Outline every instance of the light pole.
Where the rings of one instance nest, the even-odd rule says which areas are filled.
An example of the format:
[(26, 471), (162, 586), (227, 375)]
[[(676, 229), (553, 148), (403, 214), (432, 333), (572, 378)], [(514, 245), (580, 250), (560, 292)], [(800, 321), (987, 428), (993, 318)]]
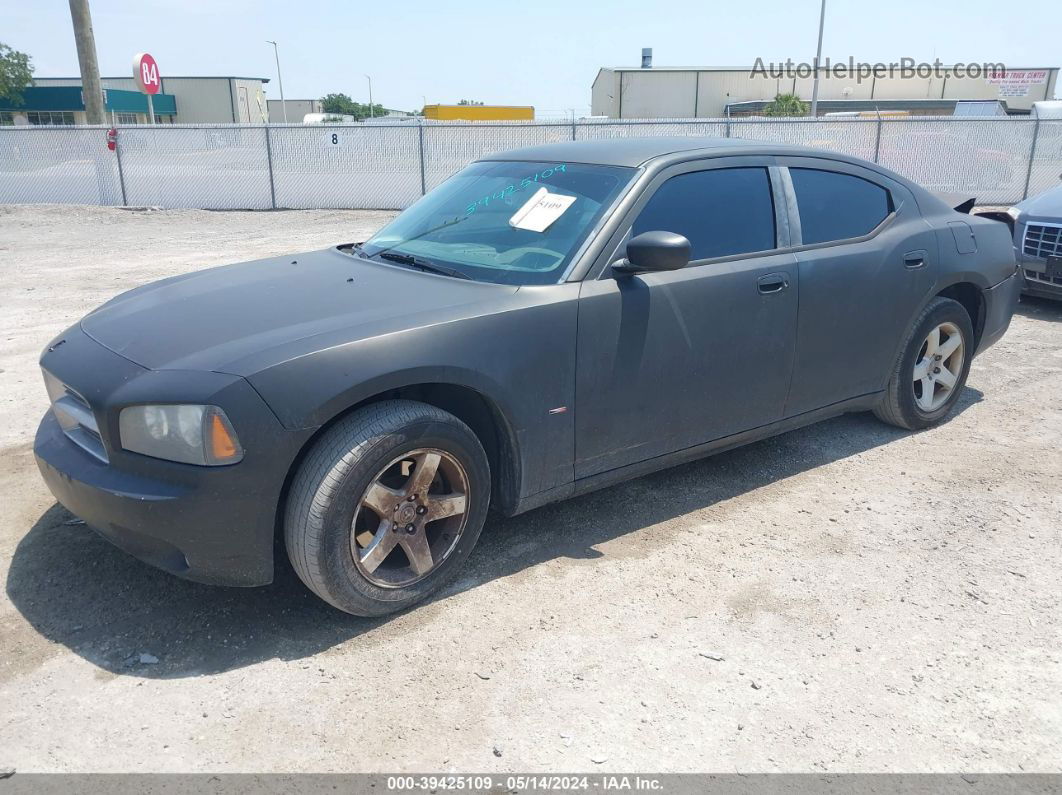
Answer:
[(288, 120), (286, 112), (286, 104), (284, 98), (283, 86), (279, 61), (278, 46), (276, 41), (267, 40), (266, 43), (272, 44), (274, 48), (281, 103), (284, 123), (288, 123)]
[(374, 117), (374, 112), (372, 96), (372, 82), (371, 77), (367, 74), (363, 75), (368, 79), (369, 100), (370, 118)]
[(821, 57), (826, 0), (822, 0), (821, 6), (817, 48), (815, 60), (813, 67), (814, 71), (813, 92), (811, 107), (811, 114), (812, 118), (817, 118), (817, 109), (819, 82), (819, 64)]

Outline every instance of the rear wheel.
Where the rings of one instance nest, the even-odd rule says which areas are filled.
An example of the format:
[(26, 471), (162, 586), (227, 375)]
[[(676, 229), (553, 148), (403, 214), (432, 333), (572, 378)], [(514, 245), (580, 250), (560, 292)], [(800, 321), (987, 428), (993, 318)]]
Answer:
[(966, 381), (972, 358), (974, 337), (971, 319), (963, 306), (952, 299), (936, 298), (930, 302), (912, 327), (881, 402), (874, 410), (876, 415), (884, 421), (902, 428), (913, 430), (929, 427), (940, 422), (950, 413)]
[(337, 608), (356, 615), (376, 616), (400, 610), (425, 598), (448, 581), (470, 553), (480, 533), (489, 503), (490, 477), (486, 455), (475, 434), (459, 419), (430, 405), (407, 401), (384, 401), (356, 411), (327, 431), (308, 453), (293, 481), (285, 515), (285, 540), (294, 569), (309, 588)]

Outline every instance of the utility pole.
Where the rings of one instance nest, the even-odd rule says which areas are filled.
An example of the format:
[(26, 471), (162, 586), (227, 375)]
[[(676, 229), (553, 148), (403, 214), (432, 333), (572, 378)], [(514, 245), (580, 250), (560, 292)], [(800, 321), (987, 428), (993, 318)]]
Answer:
[(372, 81), (370, 75), (364, 74), (368, 81), (369, 98), (370, 118), (374, 117), (374, 112), (372, 96)]
[(103, 95), (100, 80), (98, 64), (88, 0), (69, 0), (69, 4), (73, 26), (81, 76), (82, 91), (88, 124), (105, 124)]
[(281, 103), (284, 123), (288, 123), (287, 113), (286, 112), (286, 104), (284, 98), (283, 86), (279, 61), (278, 46), (276, 41), (270, 41), (265, 42), (273, 45), (274, 49)]
[(815, 60), (813, 66), (814, 70), (813, 91), (811, 107), (811, 118), (817, 118), (817, 108), (819, 84), (819, 65), (821, 58), (826, 0), (822, 0), (821, 5), (817, 48)]

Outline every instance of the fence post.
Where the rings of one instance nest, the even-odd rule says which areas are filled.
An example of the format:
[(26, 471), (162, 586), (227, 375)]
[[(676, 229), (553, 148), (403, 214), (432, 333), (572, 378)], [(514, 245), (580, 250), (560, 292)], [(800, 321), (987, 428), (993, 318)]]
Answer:
[(731, 135), (731, 125), (730, 121), (729, 110), (726, 117), (725, 133), (725, 137), (730, 139)]
[(1038, 141), (1038, 137), (1040, 126), (1040, 119), (1038, 115), (1034, 127), (1034, 132), (1029, 157), (1029, 161), (1022, 198), (1023, 200), (1028, 198), (1032, 172), (1034, 164)]
[(571, 125), (571, 140), (573, 141), (577, 140), (577, 133), (575, 117), (574, 118), (574, 111), (573, 113)]
[(426, 194), (425, 154), (424, 147), (424, 129), (423, 118), (417, 123), (418, 131), (418, 137), (419, 159), (421, 188), (422, 196)]
[(879, 162), (882, 127), (882, 118), (879, 110), (877, 116), (876, 135), (874, 157), (873, 162), (878, 165)]
[(115, 134), (115, 151), (117, 162), (117, 167), (120, 185), (122, 206), (128, 206), (121, 156), (121, 145), (119, 132), (116, 127)]
[(271, 147), (271, 136), (268, 122), (265, 126), (265, 132), (270, 191), (271, 197), (271, 209), (276, 210), (277, 208), (274, 179), (273, 163)]

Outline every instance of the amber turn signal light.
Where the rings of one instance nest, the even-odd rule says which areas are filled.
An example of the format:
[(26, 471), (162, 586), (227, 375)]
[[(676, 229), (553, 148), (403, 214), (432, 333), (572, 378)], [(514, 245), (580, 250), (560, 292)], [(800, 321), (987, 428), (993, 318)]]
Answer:
[(239, 448), (220, 414), (214, 413), (211, 419), (210, 439), (212, 456), (214, 460), (220, 462), (236, 458), (240, 452)]

